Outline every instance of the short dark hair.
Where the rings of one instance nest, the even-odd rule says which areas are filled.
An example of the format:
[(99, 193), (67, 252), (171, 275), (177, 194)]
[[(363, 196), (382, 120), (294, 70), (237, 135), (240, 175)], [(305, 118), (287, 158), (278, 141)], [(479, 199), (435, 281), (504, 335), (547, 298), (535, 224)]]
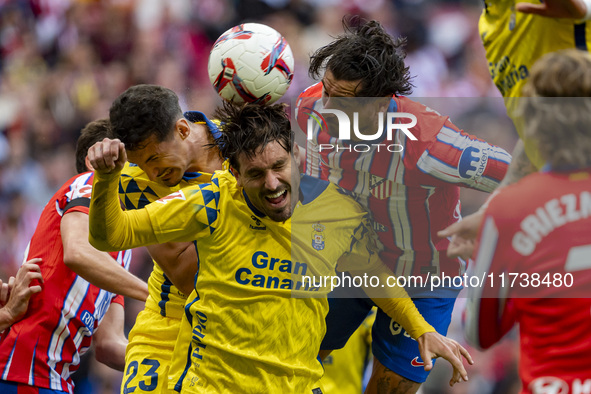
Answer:
[(267, 144), (276, 141), (288, 152), (293, 151), (291, 146), (293, 133), (291, 129), (291, 125), (283, 104), (266, 105), (252, 104), (235, 105), (224, 101), (223, 106), (217, 109), (215, 116), (221, 123), (220, 127), (221, 133), (216, 139), (216, 145), (220, 149), (222, 156), (228, 159), (231, 166), (239, 170), (237, 158), (240, 154), (244, 154), (248, 159), (263, 151)]
[(128, 150), (135, 150), (143, 148), (147, 139), (154, 135), (159, 143), (171, 137), (176, 121), (183, 116), (178, 97), (175, 92), (162, 86), (142, 84), (130, 87), (115, 100), (110, 109), (110, 119), (114, 136), (122, 141)]
[(412, 87), (409, 69), (404, 63), (405, 54), (402, 49), (406, 42), (405, 38), (393, 39), (384, 29), (379, 22), (374, 20), (367, 22), (356, 16), (351, 18), (343, 17), (343, 26), (345, 34), (340, 36), (333, 42), (317, 50), (311, 57), (309, 73), (312, 78), (318, 79), (325, 68), (333, 73), (336, 79), (348, 81), (361, 81), (356, 92), (356, 97), (383, 97), (391, 95), (408, 94), (412, 93)]
[(97, 142), (101, 141), (105, 138), (112, 138), (112, 131), (110, 125), (109, 119), (104, 118), (89, 123), (82, 129), (76, 145), (76, 169), (78, 173), (82, 173), (88, 171), (85, 161), (89, 148)]

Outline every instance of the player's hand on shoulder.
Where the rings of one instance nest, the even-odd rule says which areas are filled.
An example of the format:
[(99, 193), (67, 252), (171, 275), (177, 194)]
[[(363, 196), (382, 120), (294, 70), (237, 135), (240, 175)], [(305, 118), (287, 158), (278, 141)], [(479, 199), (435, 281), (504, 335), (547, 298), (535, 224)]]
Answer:
[[(42, 288), (40, 285), (30, 286), (35, 279), (43, 283), (43, 280), (38, 263), (42, 261), (39, 257), (28, 261), (20, 267), (16, 277), (11, 277), (8, 284), (9, 290), (7, 297), (7, 301), (4, 307), (10, 318), (13, 323), (21, 319), (25, 314), (27, 310), (29, 301), (32, 295), (41, 292)], [(2, 292), (4, 296), (4, 288)]]
[(91, 165), (96, 172), (103, 174), (115, 173), (121, 171), (125, 164), (127, 158), (124, 144), (118, 139), (110, 139), (106, 138), (94, 144), (88, 151), (88, 158)]
[(532, 3), (520, 2), (516, 4), (516, 10), (523, 13), (539, 15), (544, 17), (555, 18), (563, 18), (582, 19), (587, 15), (588, 11), (587, 9), (588, 5), (586, 1), (582, 0), (546, 0), (538, 4)]
[(468, 376), (463, 364), (462, 358), (465, 358), (471, 366), (474, 362), (468, 351), (456, 341), (446, 337), (436, 332), (427, 332), (417, 339), (421, 356), (424, 363), (424, 369), (429, 372), (433, 366), (432, 359), (439, 357), (446, 359), (453, 366), (453, 374), (449, 384), (451, 386), (462, 381), (468, 381)]

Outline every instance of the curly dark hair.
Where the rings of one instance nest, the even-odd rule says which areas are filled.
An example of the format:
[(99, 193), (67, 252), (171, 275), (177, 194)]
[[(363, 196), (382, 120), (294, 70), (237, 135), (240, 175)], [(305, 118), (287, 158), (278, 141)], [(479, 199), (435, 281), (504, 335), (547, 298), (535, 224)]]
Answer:
[(76, 145), (76, 169), (79, 174), (88, 171), (85, 160), (87, 155), (88, 149), (97, 142), (101, 141), (105, 138), (112, 138), (112, 132), (109, 120), (110, 119), (104, 118), (89, 123), (82, 129)]
[(348, 81), (361, 81), (356, 92), (356, 97), (383, 97), (391, 95), (404, 95), (412, 93), (412, 87), (409, 69), (404, 63), (405, 54), (401, 48), (407, 43), (405, 38), (393, 39), (384, 29), (379, 22), (372, 20), (368, 22), (357, 16), (351, 17), (345, 16), (343, 20), (344, 35), (338, 36), (335, 41), (317, 50), (311, 57), (309, 73), (312, 78), (318, 79), (325, 68), (333, 73), (336, 79)]
[(113, 102), (109, 114), (114, 136), (122, 141), (128, 150), (136, 150), (144, 147), (147, 139), (154, 135), (158, 143), (167, 140), (172, 134), (176, 121), (183, 116), (178, 97), (172, 90), (156, 85), (143, 84), (130, 87)]
[(249, 159), (262, 152), (269, 143), (276, 141), (288, 152), (292, 151), (291, 145), (293, 134), (284, 104), (264, 105), (247, 103), (239, 106), (225, 101), (216, 111), (215, 116), (221, 123), (220, 127), (221, 131), (220, 135), (216, 140), (215, 146), (219, 148), (223, 157), (228, 159), (232, 167), (239, 171), (238, 156), (243, 153)]

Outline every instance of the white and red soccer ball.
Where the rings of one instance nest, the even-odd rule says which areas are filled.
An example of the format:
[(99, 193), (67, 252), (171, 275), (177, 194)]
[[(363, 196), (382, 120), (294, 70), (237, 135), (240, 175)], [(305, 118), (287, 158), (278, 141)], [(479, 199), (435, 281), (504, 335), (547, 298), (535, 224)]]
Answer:
[(208, 71), (210, 80), (214, 88), (222, 98), (240, 105), (245, 102), (267, 104), (273, 103), (282, 97), (287, 90), (293, 77), (294, 63), (293, 55), (288, 43), (277, 31), (266, 25), (254, 23), (246, 23), (234, 27), (223, 33), (214, 44), (209, 56)]

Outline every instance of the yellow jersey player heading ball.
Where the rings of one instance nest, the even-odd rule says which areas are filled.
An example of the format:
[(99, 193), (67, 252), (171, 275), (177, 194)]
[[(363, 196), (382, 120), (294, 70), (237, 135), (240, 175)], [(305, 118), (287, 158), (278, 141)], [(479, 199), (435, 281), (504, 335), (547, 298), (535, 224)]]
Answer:
[[(375, 243), (367, 215), (353, 199), (342, 194), (336, 185), (298, 174), (298, 147), (292, 144), (291, 125), (282, 106), (248, 105), (238, 108), (228, 105), (221, 119), (224, 127), (221, 137), (216, 140), (223, 156), (228, 157), (232, 171), (215, 172), (210, 183), (184, 188), (139, 210), (122, 211), (117, 198), (118, 178), (126, 158), (124, 146), (117, 140), (105, 140), (92, 148), (90, 154), (97, 170), (90, 224), (91, 242), (99, 248), (119, 250), (123, 245), (136, 246), (158, 243), (194, 241), (200, 263), (194, 289), (186, 306), (169, 374), (168, 388), (177, 392), (262, 392), (317, 393), (318, 383), (323, 371), (317, 355), (325, 329), (325, 317), (329, 309), (325, 292), (302, 284), (304, 275), (324, 275), (335, 270), (378, 273), (383, 267), (374, 249)], [(375, 301), (390, 314), (419, 342), (425, 361), (441, 355), (454, 364), (454, 380), (468, 377), (460, 359), (471, 357), (459, 344), (438, 334), (424, 321), (402, 288), (392, 288), (386, 299)], [(311, 230), (321, 223), (329, 240), (320, 252), (310, 240)]]

